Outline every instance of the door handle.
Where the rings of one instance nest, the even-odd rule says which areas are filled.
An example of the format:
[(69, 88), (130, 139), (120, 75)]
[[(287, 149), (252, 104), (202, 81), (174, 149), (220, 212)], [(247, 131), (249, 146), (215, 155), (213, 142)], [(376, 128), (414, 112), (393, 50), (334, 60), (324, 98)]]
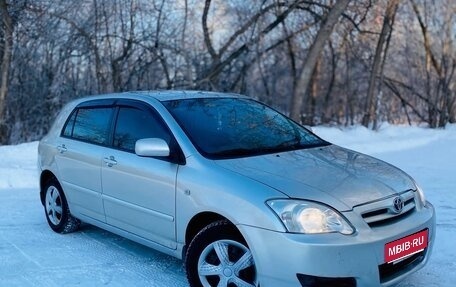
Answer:
[(116, 161), (114, 156), (110, 156), (109, 158), (106, 157), (103, 159), (105, 163), (108, 167), (112, 167), (112, 166), (117, 164), (117, 161)]
[(67, 149), (65, 145), (66, 144), (62, 144), (62, 145), (57, 146), (57, 150), (61, 153), (63, 153), (67, 151)]

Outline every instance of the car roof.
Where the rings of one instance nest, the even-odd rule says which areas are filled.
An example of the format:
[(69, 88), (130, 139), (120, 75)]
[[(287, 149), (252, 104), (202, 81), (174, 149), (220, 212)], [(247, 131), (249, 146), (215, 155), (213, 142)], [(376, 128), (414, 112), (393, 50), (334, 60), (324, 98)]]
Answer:
[(231, 93), (217, 92), (205, 91), (183, 90), (166, 90), (160, 91), (139, 91), (129, 92), (130, 94), (134, 94), (148, 96), (152, 97), (160, 101), (177, 100), (185, 99), (204, 98), (215, 98), (220, 97), (227, 98), (225, 97), (240, 98), (247, 98), (247, 97), (239, 94)]
[(74, 107), (75, 106), (99, 100), (106, 100), (127, 99), (145, 100), (146, 101), (149, 99), (153, 99), (157, 100), (161, 102), (173, 100), (195, 99), (202, 98), (250, 98), (241, 94), (218, 92), (204, 91), (182, 90), (158, 90), (156, 91), (134, 91), (118, 93), (103, 94), (87, 96), (73, 100), (69, 105)]
[(92, 95), (86, 96), (72, 100), (66, 106), (72, 109), (78, 106), (93, 105), (105, 105), (109, 103), (113, 104), (119, 99), (128, 99), (144, 101), (153, 100), (151, 99), (161, 102), (176, 100), (194, 99), (211, 98), (227, 98), (250, 99), (252, 98), (244, 95), (232, 93), (206, 91), (186, 90), (158, 90), (156, 91), (135, 91), (115, 93)]

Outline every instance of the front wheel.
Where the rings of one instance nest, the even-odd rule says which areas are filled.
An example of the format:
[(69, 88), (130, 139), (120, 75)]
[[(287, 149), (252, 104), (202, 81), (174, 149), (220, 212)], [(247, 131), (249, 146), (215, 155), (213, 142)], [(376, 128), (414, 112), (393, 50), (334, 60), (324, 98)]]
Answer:
[(236, 287), (258, 287), (257, 276), (254, 260), (252, 254), (245, 241), (234, 226), (227, 221), (223, 220), (209, 225), (199, 232), (197, 236), (191, 242), (186, 255), (186, 270), (189, 283), (193, 287)]
[(62, 233), (69, 233), (79, 229), (80, 221), (72, 216), (69, 209), (65, 196), (62, 189), (60, 185), (56, 179), (52, 179), (47, 182), (44, 188), (45, 194), (44, 203), (44, 207), (47, 221), (49, 225), (55, 232)]

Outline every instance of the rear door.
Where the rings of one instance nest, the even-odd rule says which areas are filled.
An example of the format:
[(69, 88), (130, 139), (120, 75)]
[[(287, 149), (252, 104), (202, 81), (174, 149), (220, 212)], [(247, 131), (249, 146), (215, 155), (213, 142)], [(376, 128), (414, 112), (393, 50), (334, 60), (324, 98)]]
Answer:
[(178, 165), (165, 158), (140, 157), (133, 152), (137, 140), (145, 138), (162, 138), (171, 145), (174, 139), (157, 112), (147, 105), (132, 101), (125, 101), (120, 103), (116, 111), (112, 149), (103, 154), (102, 179), (103, 199), (107, 223), (172, 249), (176, 248), (175, 219), (175, 188)]
[(108, 148), (107, 145), (110, 140), (109, 131), (111, 127), (114, 107), (106, 103), (95, 102), (97, 103), (89, 103), (79, 106), (73, 111), (62, 132), (62, 134), (56, 147), (59, 151), (56, 157), (56, 161), (60, 174), (60, 180), (70, 206), (72, 214), (80, 218), (88, 217), (105, 223), (105, 218), (101, 194), (102, 190), (101, 185), (101, 170), (102, 156)]

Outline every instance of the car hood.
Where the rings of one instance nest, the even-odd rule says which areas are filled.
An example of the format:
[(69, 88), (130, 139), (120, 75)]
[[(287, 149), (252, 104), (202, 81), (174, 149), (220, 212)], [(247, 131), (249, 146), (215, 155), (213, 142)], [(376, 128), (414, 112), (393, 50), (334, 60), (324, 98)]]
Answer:
[(415, 189), (414, 182), (407, 174), (395, 167), (382, 161), (366, 155), (333, 145), (328, 146), (292, 151), (282, 153), (216, 161), (220, 166), (248, 177), (271, 187), (292, 198), (308, 199), (326, 203), (342, 211), (351, 209), (356, 206), (390, 196), (411, 189)]

